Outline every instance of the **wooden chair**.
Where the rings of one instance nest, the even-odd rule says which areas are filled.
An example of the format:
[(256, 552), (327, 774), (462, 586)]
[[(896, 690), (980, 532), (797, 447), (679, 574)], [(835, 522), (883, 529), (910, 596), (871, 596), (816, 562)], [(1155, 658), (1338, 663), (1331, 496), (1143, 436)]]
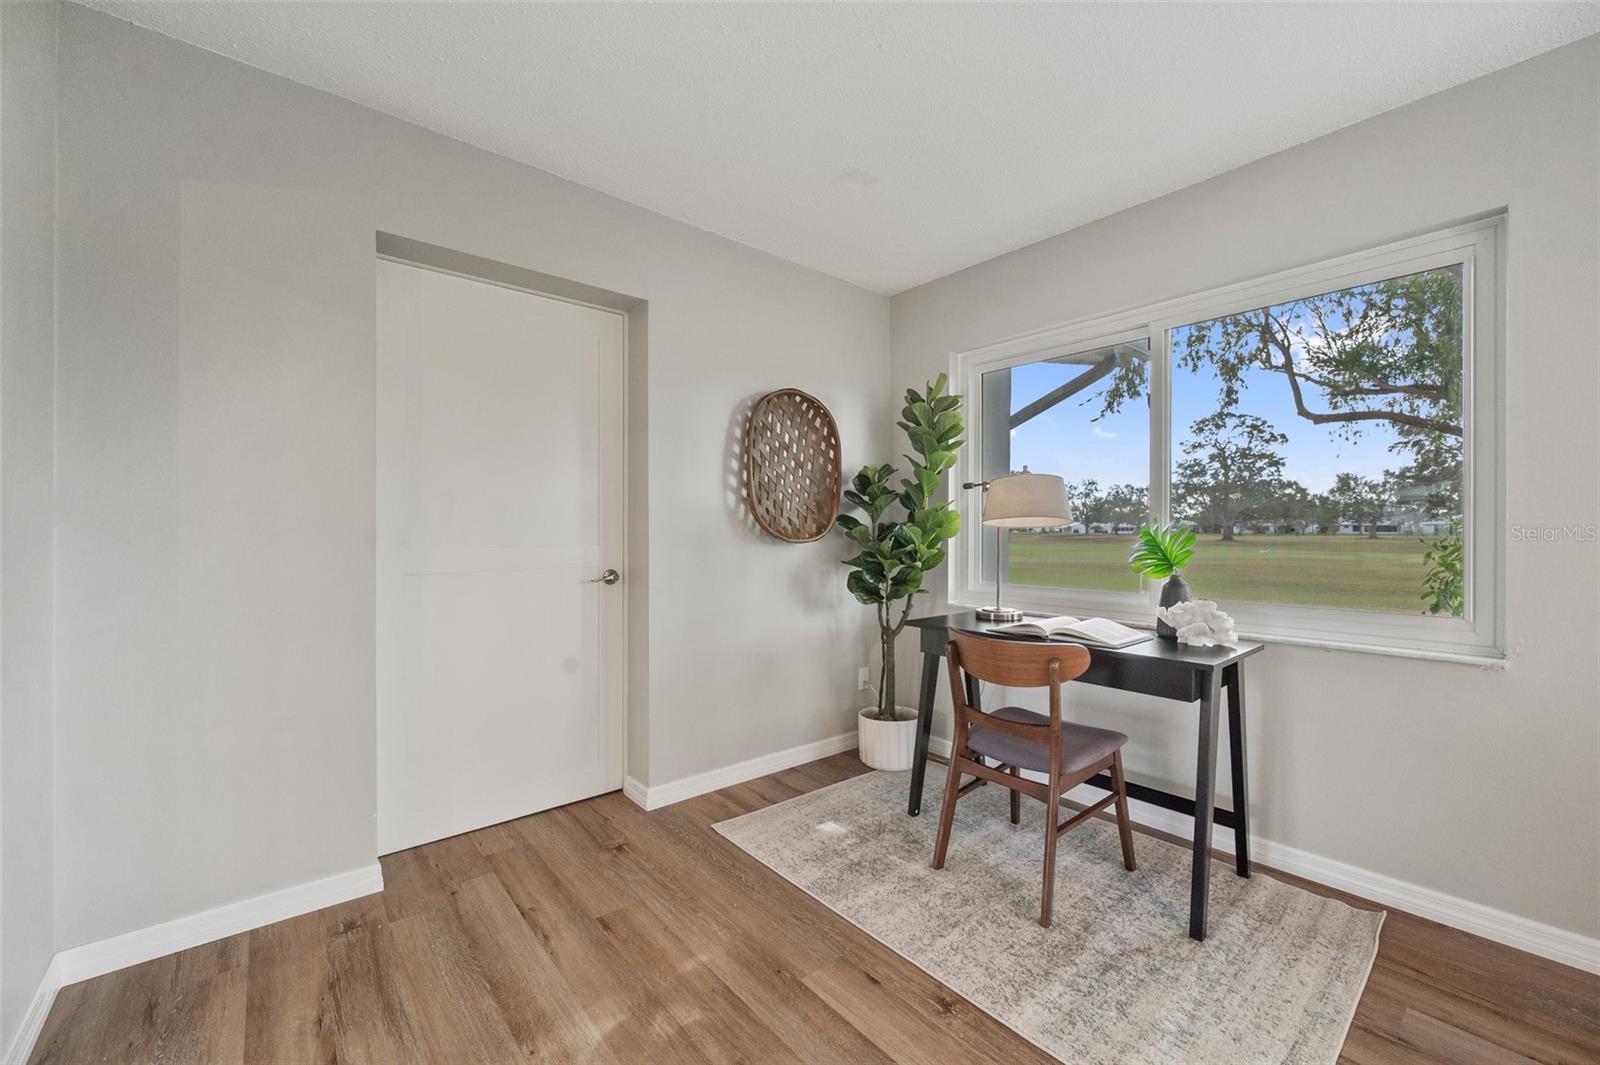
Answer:
[[(988, 781), (1010, 788), (1010, 821), (1020, 822), (1020, 795), (1027, 795), (1045, 803), (1048, 812), (1045, 824), (1043, 885), (1040, 924), (1048, 928), (1052, 920), (1056, 843), (1060, 836), (1115, 802), (1124, 865), (1131, 871), (1136, 868), (1120, 752), (1128, 737), (1122, 733), (1061, 721), (1061, 685), (1081, 675), (1090, 665), (1089, 651), (1078, 645), (988, 639), (956, 633), (945, 651), (956, 715), (947, 783), (932, 868), (944, 868), (956, 804), (962, 795)], [(986, 714), (976, 705), (979, 680), (1010, 687), (1049, 687), (1049, 716), (1011, 706)], [(1058, 825), (1060, 795), (1101, 772), (1108, 770), (1115, 789), (1108, 796)], [(1021, 777), (1023, 769), (1047, 774), (1043, 784)], [(972, 702), (962, 678), (963, 670), (971, 681)], [(963, 772), (975, 778), (963, 786), (960, 782)]]

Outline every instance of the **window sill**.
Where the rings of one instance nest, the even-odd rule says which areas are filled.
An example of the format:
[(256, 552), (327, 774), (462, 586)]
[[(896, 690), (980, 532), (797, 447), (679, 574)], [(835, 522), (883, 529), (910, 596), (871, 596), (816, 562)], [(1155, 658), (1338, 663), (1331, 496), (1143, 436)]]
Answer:
[[(1392, 644), (1367, 643), (1330, 638), (1251, 631), (1247, 628), (1238, 632), (1239, 638), (1271, 644), (1312, 648), (1329, 651), (1452, 663), (1493, 671), (1502, 671), (1509, 667), (1505, 655), (1481, 652), (1409, 647)], [(1148, 614), (1104, 609), (1092, 613), (1137, 629), (1153, 631), (1155, 624)], [(991, 598), (981, 602), (952, 602), (947, 605), (949, 610), (975, 610), (982, 606), (992, 605)], [(1026, 617), (1048, 617), (1061, 613), (1022, 607)], [(1083, 612), (1067, 610), (1077, 616), (1083, 616)]]
[(1382, 644), (1370, 644), (1315, 637), (1271, 635), (1242, 632), (1241, 637), (1266, 643), (1305, 647), (1323, 650), (1459, 664), (1495, 671), (1507, 669), (1507, 661), (1504, 656), (1479, 652), (1455, 651), (1427, 648), (1416, 648)]

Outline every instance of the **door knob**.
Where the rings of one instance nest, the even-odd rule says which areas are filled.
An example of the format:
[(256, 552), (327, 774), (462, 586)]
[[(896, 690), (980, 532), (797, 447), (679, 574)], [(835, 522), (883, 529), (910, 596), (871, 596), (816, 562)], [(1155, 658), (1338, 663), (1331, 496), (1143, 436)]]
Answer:
[(606, 569), (600, 577), (590, 579), (589, 583), (603, 583), (607, 585), (613, 585), (619, 582), (621, 578), (617, 570), (613, 569)]

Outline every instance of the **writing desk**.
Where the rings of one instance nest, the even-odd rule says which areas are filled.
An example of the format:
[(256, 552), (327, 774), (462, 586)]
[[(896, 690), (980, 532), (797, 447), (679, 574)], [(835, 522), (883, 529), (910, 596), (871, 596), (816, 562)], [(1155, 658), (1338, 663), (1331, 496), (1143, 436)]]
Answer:
[[(1248, 815), (1243, 660), (1263, 649), (1261, 643), (1242, 641), (1235, 647), (1191, 648), (1152, 636), (1149, 640), (1121, 649), (1090, 647), (1091, 661), (1088, 670), (1073, 682), (1098, 685), (1188, 703), (1199, 702), (1197, 757), (1194, 800), (1128, 781), (1128, 796), (1194, 817), (1189, 936), (1199, 941), (1205, 938), (1213, 822), (1234, 829), (1237, 876), (1249, 877)], [(909, 624), (920, 630), (923, 659), (919, 700), (916, 744), (907, 814), (919, 815), (935, 698), (942, 658), (952, 630), (983, 634), (1003, 624), (983, 621), (969, 610), (910, 620)], [(1223, 688), (1227, 694), (1233, 810), (1215, 808), (1216, 747)], [(980, 706), (975, 683), (968, 677), (968, 703)], [(1109, 790), (1112, 783), (1104, 773), (1087, 782)]]

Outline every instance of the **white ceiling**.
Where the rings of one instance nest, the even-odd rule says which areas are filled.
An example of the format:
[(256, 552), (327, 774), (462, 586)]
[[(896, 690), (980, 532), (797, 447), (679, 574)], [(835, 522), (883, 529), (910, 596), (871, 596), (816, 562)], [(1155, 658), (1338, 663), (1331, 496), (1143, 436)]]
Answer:
[(1600, 4), (1584, 3), (919, 5), (915, 4), (603, 4), (148, 2), (90, 1), (89, 6), (548, 171), (882, 293), (898, 291), (1109, 214), (1600, 30)]

